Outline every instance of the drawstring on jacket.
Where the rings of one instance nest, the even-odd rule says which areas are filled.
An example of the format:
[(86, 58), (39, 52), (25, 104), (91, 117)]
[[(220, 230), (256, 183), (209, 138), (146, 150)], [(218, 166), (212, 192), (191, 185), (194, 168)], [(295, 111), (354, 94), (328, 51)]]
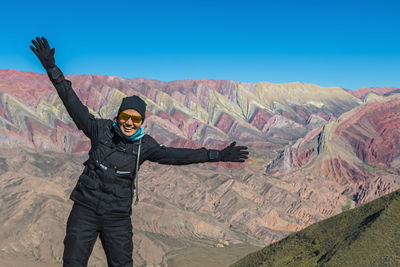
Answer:
[(135, 206), (137, 205), (139, 201), (138, 194), (138, 179), (139, 163), (140, 153), (141, 147), (141, 143), (142, 139), (139, 139), (139, 145), (138, 149), (136, 165), (135, 180), (135, 185), (136, 193), (135, 191), (136, 197), (136, 199), (134, 204)]
[(129, 141), (134, 141), (139, 140), (139, 144), (137, 158), (136, 164), (135, 181), (135, 186), (136, 190), (135, 194), (136, 194), (135, 206), (137, 205), (139, 201), (138, 194), (138, 177), (139, 163), (141, 144), (142, 138), (144, 135), (144, 129), (142, 125), (137, 132), (133, 135), (129, 137), (123, 134), (120, 129), (117, 125), (117, 122), (114, 122), (112, 126), (113, 126), (116, 131), (124, 138)]

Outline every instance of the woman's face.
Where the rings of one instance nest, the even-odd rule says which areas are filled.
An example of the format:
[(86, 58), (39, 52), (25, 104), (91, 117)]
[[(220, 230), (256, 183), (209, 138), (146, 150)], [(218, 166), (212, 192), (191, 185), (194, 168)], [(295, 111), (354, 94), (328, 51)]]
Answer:
[(143, 121), (142, 117), (139, 112), (133, 109), (128, 109), (121, 112), (118, 118), (118, 124), (120, 129), (123, 134), (127, 136), (131, 136), (135, 134), (139, 129), (141, 126)]

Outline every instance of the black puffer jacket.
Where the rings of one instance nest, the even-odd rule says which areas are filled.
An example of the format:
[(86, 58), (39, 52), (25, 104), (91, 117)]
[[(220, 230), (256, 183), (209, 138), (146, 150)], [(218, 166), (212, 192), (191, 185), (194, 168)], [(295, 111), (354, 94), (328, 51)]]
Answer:
[(48, 74), (69, 114), (77, 126), (91, 141), (91, 148), (88, 161), (84, 162), (85, 168), (76, 186), (71, 194), (71, 200), (92, 209), (99, 214), (121, 214), (131, 213), (131, 209), (138, 148), (140, 143), (139, 165), (148, 160), (164, 164), (172, 164), (179, 165), (211, 161), (208, 157), (219, 150), (174, 148), (161, 145), (149, 135), (145, 134), (140, 141), (128, 142), (112, 126), (113, 120), (95, 118), (81, 102), (73, 90), (70, 81), (66, 80), (58, 68), (53, 68)]

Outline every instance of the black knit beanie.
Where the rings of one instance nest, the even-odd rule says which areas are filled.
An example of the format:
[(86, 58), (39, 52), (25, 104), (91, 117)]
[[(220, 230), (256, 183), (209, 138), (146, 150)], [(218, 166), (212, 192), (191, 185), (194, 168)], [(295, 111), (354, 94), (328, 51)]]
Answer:
[(128, 109), (133, 109), (137, 111), (142, 117), (144, 122), (146, 109), (146, 104), (144, 100), (143, 100), (139, 97), (135, 95), (133, 96), (123, 98), (122, 102), (118, 111), (118, 117), (121, 112)]

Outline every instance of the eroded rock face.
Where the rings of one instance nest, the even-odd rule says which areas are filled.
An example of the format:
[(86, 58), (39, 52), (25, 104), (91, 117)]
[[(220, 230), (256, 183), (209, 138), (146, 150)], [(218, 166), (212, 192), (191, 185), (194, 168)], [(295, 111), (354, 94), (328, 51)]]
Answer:
[(319, 154), (319, 150), (321, 146), (320, 141), (322, 132), (322, 128), (317, 128), (307, 133), (308, 134), (303, 138), (298, 139), (294, 145), (289, 147), (286, 147), (284, 151), (266, 167), (266, 171), (268, 174), (275, 175), (286, 174), (298, 170), (304, 166), (313, 159)]
[[(162, 129), (169, 133), (162, 142), (168, 144), (178, 137), (194, 141), (199, 147), (215, 142), (232, 139), (244, 142), (259, 142), (272, 141), (284, 144), (289, 140), (294, 140), (305, 135), (309, 130), (320, 127), (333, 116), (337, 116), (359, 105), (360, 101), (340, 88), (324, 88), (309, 84), (296, 83), (282, 84), (261, 83), (253, 84), (232, 81), (196, 80), (165, 82), (143, 79), (127, 79), (111, 76), (87, 75), (67, 75), (82, 103), (88, 106), (91, 112), (97, 116), (113, 119), (124, 96), (137, 94), (146, 100), (148, 107), (144, 126), (149, 134), (156, 135), (156, 131)], [(4, 142), (11, 144), (17, 140), (22, 143), (27, 143), (41, 151), (56, 151), (75, 152), (86, 151), (89, 147), (88, 140), (74, 125), (46, 75), (9, 70), (0, 70), (0, 126), (4, 132)]]
[[(239, 168), (221, 166), (213, 163), (183, 166), (166, 166), (147, 162), (142, 165), (139, 177), (140, 203), (133, 207), (132, 221), (134, 228), (134, 261), (138, 265), (150, 262), (155, 265), (167, 262), (167, 253), (178, 253), (182, 249), (188, 247), (215, 246), (223, 242), (232, 245), (243, 243), (263, 246), (279, 240), (291, 232), (299, 230), (310, 224), (339, 212), (348, 199), (337, 193), (333, 181), (328, 182), (329, 186), (314, 187), (315, 180), (302, 183), (265, 176), (260, 172), (247, 166)], [(36, 152), (30, 149), (1, 149), (0, 156), (0, 221), (2, 228), (0, 235), (0, 250), (8, 255), (23, 256), (46, 262), (61, 262), (65, 226), (72, 203), (68, 198), (83, 168), (82, 163), (88, 158), (85, 153), (76, 154), (52, 152)], [(106, 260), (98, 240), (89, 264), (105, 265)]]
[[(398, 160), (400, 153), (400, 130), (399, 126), (400, 120), (400, 98), (395, 97), (380, 101), (372, 101), (343, 115), (339, 119), (328, 124), (321, 128), (310, 131), (304, 138), (300, 138), (293, 146), (287, 148), (274, 160), (266, 168), (266, 172), (273, 175), (284, 175), (304, 169), (313, 169), (315, 174), (335, 180), (338, 184), (352, 187), (353, 196), (354, 200), (361, 203), (372, 199), (375, 195), (380, 195), (389, 188), (393, 190), (397, 188), (399, 171)], [(382, 189), (381, 193), (377, 192), (378, 188)]]
[[(398, 188), (398, 170), (400, 166), (397, 142), (396, 128), (389, 125), (398, 119), (390, 110), (398, 108), (396, 100), (381, 111), (381, 119), (375, 120), (362, 108), (339, 116), (364, 103), (340, 88), (324, 88), (314, 85), (298, 83), (280, 84), (262, 83), (252, 84), (232, 81), (198, 80), (175, 81), (169, 83), (145, 79), (123, 79), (118, 77), (91, 75), (68, 76), (83, 103), (89, 107), (92, 113), (105, 118), (113, 118), (123, 96), (137, 94), (146, 100), (148, 109), (144, 129), (160, 143), (175, 147), (197, 148), (202, 147), (221, 149), (234, 140), (249, 147), (251, 157), (244, 164), (225, 162), (180, 166), (167, 166), (147, 162), (142, 165), (139, 176), (140, 204), (134, 208), (134, 260), (136, 265), (166, 265), (168, 256), (190, 247), (248, 244), (265, 246), (326, 217), (339, 213), (344, 208), (370, 200)], [(0, 69), (0, 221), (2, 228), (0, 235), (0, 260), (3, 254), (22, 256), (51, 263), (61, 261), (66, 221), (72, 202), (68, 199), (86, 160), (90, 142), (74, 125), (45, 75)], [(105, 258), (101, 245), (97, 243), (89, 264), (105, 265)], [(363, 135), (369, 138), (354, 138)], [(368, 134), (363, 131), (367, 126)]]
[(335, 130), (335, 134), (340, 138), (346, 139), (359, 159), (369, 164), (378, 165), (386, 167), (390, 167), (392, 161), (400, 155), (400, 102), (399, 98), (394, 98), (385, 102), (374, 101), (369, 103), (362, 109), (358, 109), (353, 116), (345, 116)]
[(387, 96), (393, 94), (400, 93), (400, 88), (390, 87), (381, 87), (371, 88), (363, 87), (353, 91), (347, 91), (350, 93), (354, 96), (358, 98), (363, 100), (366, 99), (367, 95), (371, 93), (376, 94), (382, 96)]

